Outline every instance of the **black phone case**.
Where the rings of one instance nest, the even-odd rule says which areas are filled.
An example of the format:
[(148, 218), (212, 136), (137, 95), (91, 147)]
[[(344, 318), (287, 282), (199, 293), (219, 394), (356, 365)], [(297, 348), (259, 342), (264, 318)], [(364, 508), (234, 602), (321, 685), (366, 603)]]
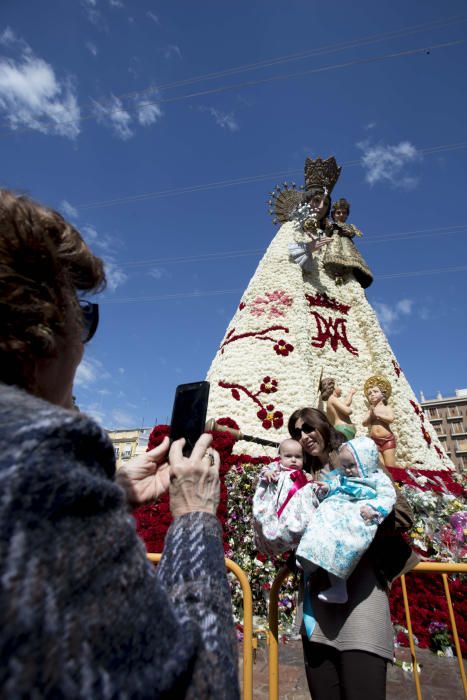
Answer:
[(197, 382), (179, 385), (176, 390), (172, 414), (170, 429), (170, 438), (171, 442), (182, 437), (185, 438), (186, 442), (183, 452), (185, 456), (189, 456), (197, 440), (205, 430), (207, 410), (209, 394), (209, 382), (205, 381)]

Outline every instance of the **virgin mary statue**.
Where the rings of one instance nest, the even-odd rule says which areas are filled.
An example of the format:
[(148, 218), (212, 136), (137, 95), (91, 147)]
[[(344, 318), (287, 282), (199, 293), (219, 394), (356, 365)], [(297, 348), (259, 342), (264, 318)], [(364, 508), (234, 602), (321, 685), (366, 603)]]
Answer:
[[(276, 187), (270, 202), (280, 227), (260, 262), (242, 297), (206, 377), (212, 383), (208, 415), (215, 419), (228, 417), (235, 420), (242, 432), (272, 442), (287, 438), (287, 419), (294, 410), (306, 406), (321, 408), (319, 389), (322, 377), (332, 377), (344, 392), (355, 388), (352, 419), (359, 435), (366, 435), (368, 429), (361, 424), (368, 412), (364, 389), (365, 383), (370, 376), (382, 376), (391, 386), (390, 404), (394, 414), (392, 429), (397, 443), (396, 466), (430, 469), (452, 469), (452, 464), (445, 453), (401, 369), (365, 293), (374, 277), (353, 241), (360, 233), (356, 227), (345, 223), (345, 216), (328, 218), (331, 205), (331, 194), (342, 171), (332, 156), (326, 160), (307, 158), (305, 164), (305, 185), (301, 190)], [(239, 440), (235, 450), (253, 455), (266, 454), (268, 448)]]

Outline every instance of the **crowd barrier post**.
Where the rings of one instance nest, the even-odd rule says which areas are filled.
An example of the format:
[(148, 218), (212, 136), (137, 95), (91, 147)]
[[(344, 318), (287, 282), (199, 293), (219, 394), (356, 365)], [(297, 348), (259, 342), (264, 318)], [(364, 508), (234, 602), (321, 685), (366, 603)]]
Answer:
[[(456, 622), (449, 589), (448, 574), (453, 573), (467, 574), (467, 564), (440, 562), (420, 562), (408, 575), (415, 573), (436, 573), (441, 574), (448, 607), (448, 611), (452, 634), (453, 638), (465, 696), (467, 697), (467, 682), (458, 634)], [(406, 582), (406, 575), (401, 575), (401, 582), (409, 642), (417, 700), (422, 700), (421, 688), (416, 656), (415, 646), (410, 613), (410, 607), (407, 593)]]
[[(253, 638), (253, 616), (252, 612), (253, 608), (252, 594), (248, 579), (242, 569), (234, 562), (226, 557), (225, 562), (227, 570), (234, 574), (241, 586), (243, 597), (244, 620), (243, 627), (243, 700), (252, 700), (253, 696), (253, 649), (256, 642)], [(159, 553), (148, 553), (147, 558), (155, 564), (159, 563), (162, 555)]]
[[(291, 573), (285, 565), (277, 574), (271, 587), (269, 601), (269, 700), (279, 700), (279, 656), (278, 633), (278, 603), (279, 591), (283, 583)], [(454, 612), (449, 589), (448, 574), (456, 573), (467, 574), (467, 564), (440, 562), (421, 562), (407, 575), (414, 573), (439, 573), (442, 577), (445, 595), (447, 601), (449, 618), (465, 696), (467, 697), (467, 686), (466, 677)], [(401, 582), (402, 592), (406, 617), (409, 642), (417, 700), (422, 700), (422, 696), (416, 656), (415, 644), (410, 613), (410, 609), (406, 584), (406, 575), (401, 575)]]

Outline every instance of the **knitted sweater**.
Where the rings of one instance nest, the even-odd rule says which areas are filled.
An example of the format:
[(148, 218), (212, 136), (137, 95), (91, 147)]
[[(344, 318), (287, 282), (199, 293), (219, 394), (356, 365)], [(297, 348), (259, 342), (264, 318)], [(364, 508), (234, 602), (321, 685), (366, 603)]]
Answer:
[(115, 464), (112, 445), (103, 431), (87, 416), (58, 408), (16, 388), (0, 385), (0, 660), (0, 696), (10, 700), (56, 698), (92, 700), (164, 698), (235, 699), (239, 697), (236, 648), (229, 590), (225, 571), (220, 527), (214, 515), (194, 512), (177, 518), (168, 532), (162, 560), (157, 569), (148, 562), (143, 544), (139, 539), (122, 489), (114, 482)]

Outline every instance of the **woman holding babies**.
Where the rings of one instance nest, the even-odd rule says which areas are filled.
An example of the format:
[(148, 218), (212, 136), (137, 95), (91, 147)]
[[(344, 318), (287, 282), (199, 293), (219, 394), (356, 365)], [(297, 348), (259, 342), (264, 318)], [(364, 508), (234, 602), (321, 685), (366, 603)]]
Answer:
[[(388, 580), (382, 580), (376, 568), (373, 550), (380, 546), (375, 541), (368, 551), (363, 551), (346, 581), (346, 602), (334, 603), (321, 594), (332, 584), (322, 567), (314, 573), (305, 575), (306, 583), (304, 593), (304, 620), (301, 630), (307, 680), (313, 700), (358, 700), (366, 696), (376, 700), (385, 700), (387, 662), (393, 660), (393, 637), (387, 592)], [(359, 478), (367, 478), (378, 469), (377, 451), (366, 437), (351, 441), (341, 448), (345, 441), (344, 435), (335, 430), (321, 411), (311, 408), (303, 408), (294, 412), (287, 423), (292, 439), (300, 444), (303, 450), (304, 468), (312, 479), (290, 498), (278, 519), (287, 518), (287, 509), (299, 495), (302, 500), (307, 491), (317, 499), (323, 497), (323, 492), (335, 490), (338, 478), (342, 480), (342, 475), (335, 471), (341, 461), (347, 480), (360, 469)], [(373, 538), (377, 523), (391, 510), (396, 498), (396, 493), (388, 477), (381, 474), (389, 483), (385, 483), (385, 502), (370, 498), (361, 503), (355, 499), (361, 521), (360, 529), (368, 523), (373, 531), (372, 535), (368, 526), (368, 542), (361, 549), (365, 550)], [(308, 523), (299, 535), (294, 531), (295, 541), (291, 548), (297, 546), (308, 526), (311, 534), (313, 519), (319, 520), (320, 509), (331, 510), (332, 498), (328, 493), (321, 505), (308, 494)], [(338, 541), (329, 524), (326, 531), (321, 530), (321, 537), (315, 533), (315, 539), (323, 549)], [(301, 562), (306, 570), (310, 561), (322, 565), (308, 548)], [(254, 500), (259, 500), (258, 490), (265, 487), (264, 482), (267, 476), (263, 474)], [(276, 483), (280, 483), (283, 467), (276, 467), (278, 474)], [(370, 503), (382, 505), (382, 510), (373, 509)]]

